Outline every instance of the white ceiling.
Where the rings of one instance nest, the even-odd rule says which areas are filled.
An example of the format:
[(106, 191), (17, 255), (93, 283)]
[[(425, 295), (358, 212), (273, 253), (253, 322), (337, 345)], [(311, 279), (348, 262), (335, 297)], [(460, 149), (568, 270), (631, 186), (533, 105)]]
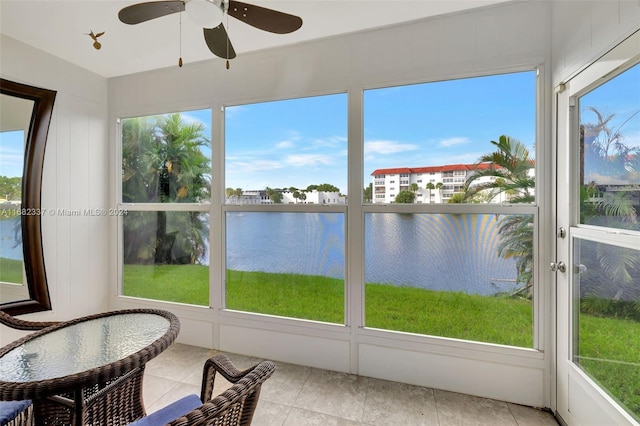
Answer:
[[(205, 45), (201, 28), (192, 22), (186, 14), (182, 14), (182, 31), (180, 31), (180, 14), (169, 15), (136, 25), (127, 25), (120, 22), (117, 17), (119, 9), (141, 1), (133, 0), (0, 0), (0, 33), (64, 59), (105, 77), (112, 77), (176, 65), (181, 55), (185, 64), (215, 58)], [(272, 0), (242, 1), (300, 16), (303, 20), (303, 27), (292, 34), (278, 35), (262, 31), (229, 17), (227, 30), (238, 56), (247, 52), (414, 20), (426, 17), (456, 12), (511, 0)], [(102, 44), (101, 50), (94, 50), (91, 38), (87, 35), (90, 31), (106, 33), (98, 39)]]

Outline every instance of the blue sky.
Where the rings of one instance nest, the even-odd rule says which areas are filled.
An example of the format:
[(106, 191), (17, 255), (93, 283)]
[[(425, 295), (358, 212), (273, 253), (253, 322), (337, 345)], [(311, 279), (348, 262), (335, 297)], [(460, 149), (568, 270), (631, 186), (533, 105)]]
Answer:
[(347, 94), (332, 95), (229, 107), (225, 110), (226, 163), (226, 187), (249, 189), (263, 189), (268, 186), (273, 188), (290, 187), (305, 188), (310, 184), (332, 183), (346, 193), (347, 141)]
[(364, 100), (365, 178), (377, 168), (434, 166), (459, 163), (470, 164), (475, 162), (480, 156), (492, 151), (491, 140), (498, 140), (500, 135), (506, 134), (523, 142), (533, 151), (535, 139), (535, 71), (447, 81), (366, 91)]
[(640, 63), (635, 66), (586, 94), (579, 99), (579, 106), (581, 110), (581, 123), (597, 123), (597, 117), (595, 113), (586, 109), (588, 107), (594, 107), (604, 116), (615, 114), (610, 123), (610, 127), (617, 128), (621, 126), (620, 131), (626, 144), (632, 146), (640, 146)]
[[(416, 167), (475, 162), (478, 157), (491, 151), (490, 141), (506, 134), (522, 141), (533, 150), (535, 134), (535, 71), (368, 90), (364, 93), (364, 186), (371, 182), (371, 172), (378, 168)], [(347, 165), (347, 93), (227, 107), (225, 112), (226, 142), (226, 187), (256, 189), (290, 187), (306, 188), (310, 184), (332, 183), (346, 193)], [(604, 113), (615, 113), (612, 125), (618, 125), (640, 109), (640, 64), (581, 98), (580, 107), (594, 106)], [(0, 175), (19, 177), (22, 173), (22, 135), (15, 132), (0, 132)], [(627, 144), (640, 146), (640, 113), (621, 128)], [(184, 119), (204, 122), (206, 135), (211, 133), (211, 114), (209, 110), (183, 112)], [(595, 121), (593, 113), (584, 111), (582, 121)]]
[[(607, 125), (611, 130), (620, 134), (622, 143), (628, 146), (640, 147), (640, 63), (579, 98), (580, 118), (581, 124), (598, 124), (597, 114), (588, 107), (594, 107), (605, 118), (613, 116)], [(593, 181), (599, 184), (612, 184), (616, 185), (629, 183), (640, 184), (640, 180), (623, 168), (605, 171), (598, 168), (598, 162), (585, 160), (584, 175), (586, 183)], [(605, 142), (604, 132), (597, 137), (600, 142)], [(618, 153), (613, 148), (609, 150), (609, 155)]]
[(22, 176), (24, 151), (24, 133), (21, 129), (20, 131), (10, 131), (0, 132), (0, 176), (15, 177)]
[[(458, 163), (474, 163), (478, 157), (491, 151), (490, 140), (497, 140), (501, 134), (507, 134), (533, 147), (535, 134), (535, 71), (521, 73), (370, 90), (364, 94), (364, 186), (371, 182), (371, 174), (375, 169), (397, 167), (419, 167)], [(347, 165), (347, 94), (332, 95), (228, 107), (226, 111), (226, 187), (253, 189), (291, 187), (305, 188), (311, 184), (331, 183), (346, 193)]]

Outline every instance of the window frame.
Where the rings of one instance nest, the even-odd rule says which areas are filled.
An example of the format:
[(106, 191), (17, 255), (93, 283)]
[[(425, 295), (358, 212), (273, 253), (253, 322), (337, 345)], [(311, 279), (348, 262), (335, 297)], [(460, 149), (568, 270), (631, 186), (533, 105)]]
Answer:
[[(389, 85), (362, 87), (360, 110), (362, 117), (361, 124), (364, 129), (364, 91), (450, 81), (531, 71), (535, 73), (535, 111), (534, 122), (535, 136), (534, 149), (536, 185), (535, 190), (535, 201), (531, 204), (510, 204), (504, 203), (482, 204), (416, 203), (412, 204), (384, 203), (361, 203), (359, 213), (363, 219), (365, 214), (379, 213), (426, 214), (432, 213), (441, 214), (527, 214), (533, 216), (534, 230), (533, 236), (534, 276), (532, 304), (533, 326), (533, 344), (531, 348), (523, 347), (512, 347), (517, 350), (530, 350), (542, 352), (545, 350), (544, 322), (544, 293), (541, 263), (545, 260), (540, 251), (542, 247), (540, 231), (547, 218), (550, 201), (541, 195), (541, 189), (547, 187), (548, 181), (540, 169), (542, 164), (547, 161), (546, 148), (542, 143), (545, 133), (544, 123), (542, 119), (545, 105), (544, 81), (546, 77), (543, 64), (533, 66), (515, 67), (482, 73), (478, 72), (467, 75), (459, 75), (439, 79), (412, 81)], [(362, 324), (363, 331), (372, 336), (383, 336), (389, 333), (409, 336), (412, 334), (400, 331), (375, 329), (367, 327), (364, 308), (365, 298), (365, 290), (364, 271), (362, 271), (363, 279), (360, 290), (362, 301), (360, 324)], [(420, 335), (427, 339), (437, 338), (453, 341), (457, 339), (432, 335)], [(464, 341), (475, 344), (502, 346), (491, 343), (475, 341)], [(361, 156), (364, 164), (364, 139), (361, 141)], [(360, 178), (363, 186), (372, 181), (373, 175), (367, 183), (363, 174)], [(443, 202), (454, 194), (442, 192)], [(431, 177), (435, 175), (434, 171), (430, 173)], [(362, 261), (364, 270), (364, 255)], [(389, 195), (390, 199), (396, 195)], [(361, 225), (364, 227), (364, 219)]]
[[(396, 341), (427, 343), (446, 340), (451, 347), (474, 348), (478, 345), (485, 347), (494, 346), (492, 352), (501, 353), (523, 354), (527, 357), (540, 359), (545, 349), (545, 309), (551, 302), (542, 300), (550, 295), (541, 266), (548, 256), (542, 256), (541, 249), (551, 247), (547, 242), (540, 242), (540, 229), (549, 227), (551, 222), (549, 179), (540, 172), (540, 163), (550, 163), (550, 148), (543, 143), (549, 130), (543, 117), (549, 101), (544, 88), (547, 77), (541, 64), (530, 64), (460, 73), (442, 78), (419, 78), (384, 84), (370, 84), (340, 85), (338, 89), (309, 92), (304, 91), (289, 93), (285, 96), (273, 96), (212, 100), (211, 104), (185, 107), (180, 110), (211, 109), (212, 116), (211, 127), (211, 203), (194, 205), (197, 211), (210, 212), (210, 286), (209, 307), (214, 313), (212, 320), (270, 328), (291, 327), (306, 334), (319, 336), (326, 332), (331, 333), (358, 335), (368, 339), (400, 339)], [(363, 128), (364, 90), (521, 72), (536, 71), (535, 113), (536, 203), (531, 205), (481, 205), (461, 204), (455, 205), (424, 203), (410, 205), (363, 203), (363, 191), (372, 181), (364, 179), (364, 132)], [(365, 326), (364, 303), (364, 214), (377, 212), (390, 213), (515, 213), (533, 214), (536, 227), (534, 234), (534, 295), (532, 303), (533, 319), (533, 348), (509, 347), (474, 341), (466, 341), (429, 335), (414, 335), (399, 331), (372, 329)], [(346, 194), (352, 194), (344, 205), (309, 204), (225, 205), (225, 107), (336, 94), (347, 95), (347, 143), (348, 149)], [(345, 290), (344, 294), (345, 324), (320, 323), (296, 318), (275, 317), (265, 314), (235, 311), (225, 308), (225, 247), (226, 211), (321, 212), (337, 212), (345, 214)], [(153, 205), (148, 203), (142, 206), (119, 203), (118, 206), (132, 210), (147, 210), (151, 208), (167, 208), (167, 204)], [(118, 253), (117, 296), (122, 296), (122, 258)], [(118, 220), (117, 251), (122, 252), (122, 220)], [(118, 125), (117, 159), (121, 165), (121, 133)], [(116, 200), (121, 201), (121, 181), (119, 173), (116, 180)], [(375, 182), (372, 188), (373, 200), (382, 196), (377, 194)], [(135, 117), (155, 114), (144, 112), (127, 117)], [(387, 180), (391, 175), (378, 175), (374, 178)], [(433, 183), (435, 173), (431, 171), (428, 175)], [(447, 194), (442, 194), (443, 199), (448, 199)], [(189, 209), (184, 203), (180, 208)]]
[[(200, 212), (209, 214), (210, 223), (213, 223), (211, 216), (214, 194), (214, 179), (215, 171), (213, 161), (215, 150), (212, 137), (216, 134), (213, 115), (213, 109), (211, 105), (200, 105), (195, 107), (177, 108), (167, 108), (168, 112), (155, 111), (146, 113), (123, 115), (116, 119), (116, 135), (117, 139), (116, 146), (117, 170), (115, 182), (115, 194), (117, 210), (123, 213), (116, 216), (117, 242), (116, 294), (120, 297), (148, 301), (179, 304), (175, 302), (154, 299), (144, 299), (123, 294), (124, 278), (124, 264), (123, 259), (124, 247), (124, 212), (157, 212), (161, 211), (170, 212)], [(209, 110), (210, 122), (210, 132), (208, 136), (211, 142), (211, 155), (210, 159), (211, 167), (210, 197), (209, 202), (189, 203), (128, 202), (123, 202), (122, 185), (122, 153), (123, 121), (136, 118), (166, 115), (178, 113), (182, 114), (192, 111), (205, 111)], [(210, 224), (209, 235), (209, 259), (211, 262), (211, 239), (212, 233)], [(209, 276), (209, 305), (211, 305), (211, 270)], [(185, 305), (201, 308), (199, 305)]]
[[(247, 100), (246, 102), (222, 102), (219, 109), (220, 133), (219, 148), (220, 152), (219, 161), (220, 179), (217, 184), (220, 193), (219, 242), (218, 247), (220, 251), (217, 253), (220, 268), (217, 274), (216, 287), (211, 300), (216, 302), (214, 306), (222, 315), (234, 318), (256, 318), (277, 324), (291, 324), (291, 322), (302, 322), (313, 327), (321, 329), (345, 329), (349, 326), (348, 272), (349, 257), (348, 252), (348, 213), (349, 198), (342, 204), (328, 204), (324, 203), (310, 204), (303, 203), (295, 204), (282, 203), (248, 204), (230, 204), (225, 202), (226, 174), (226, 109), (239, 106), (291, 100), (315, 98), (334, 95), (344, 95), (347, 109), (347, 115), (345, 119), (347, 127), (347, 144), (349, 145), (350, 118), (349, 114), (350, 92), (346, 90), (340, 90), (283, 97)], [(226, 218), (228, 212), (304, 213), (340, 213), (344, 215), (345, 232), (344, 263), (345, 275), (343, 288), (344, 300), (343, 304), (344, 316), (344, 324), (323, 322), (291, 317), (284, 317), (255, 312), (239, 311), (227, 308), (226, 297), (226, 231), (227, 227)], [(349, 187), (349, 174), (350, 162), (348, 158), (345, 164), (346, 169), (347, 187)], [(349, 157), (350, 147), (347, 156)]]

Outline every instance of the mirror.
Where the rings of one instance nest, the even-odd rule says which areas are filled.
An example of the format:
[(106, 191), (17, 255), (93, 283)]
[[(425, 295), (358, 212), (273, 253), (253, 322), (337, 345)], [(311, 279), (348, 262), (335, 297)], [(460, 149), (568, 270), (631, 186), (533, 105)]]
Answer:
[(45, 148), (56, 92), (6, 80), (0, 79), (0, 262), (0, 310), (12, 315), (16, 315), (52, 309), (51, 308), (44, 261), (41, 230), (41, 187)]

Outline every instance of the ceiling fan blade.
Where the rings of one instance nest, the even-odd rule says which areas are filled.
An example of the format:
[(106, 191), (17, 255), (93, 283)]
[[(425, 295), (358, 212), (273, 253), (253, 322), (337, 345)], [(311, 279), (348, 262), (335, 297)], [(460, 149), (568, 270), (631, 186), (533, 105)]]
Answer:
[(294, 32), (302, 26), (302, 19), (297, 16), (258, 6), (234, 0), (230, 0), (227, 13), (231, 16), (256, 28), (273, 33), (282, 34)]
[(205, 28), (203, 29), (205, 41), (208, 47), (213, 54), (221, 58), (228, 59), (232, 59), (236, 57), (235, 51), (228, 37), (228, 35), (222, 23), (214, 28)]
[(121, 22), (128, 24), (136, 24), (160, 17), (175, 13), (185, 11), (185, 2), (181, 0), (175, 0), (173, 1), (158, 1), (135, 4), (124, 8), (119, 11), (118, 16)]

